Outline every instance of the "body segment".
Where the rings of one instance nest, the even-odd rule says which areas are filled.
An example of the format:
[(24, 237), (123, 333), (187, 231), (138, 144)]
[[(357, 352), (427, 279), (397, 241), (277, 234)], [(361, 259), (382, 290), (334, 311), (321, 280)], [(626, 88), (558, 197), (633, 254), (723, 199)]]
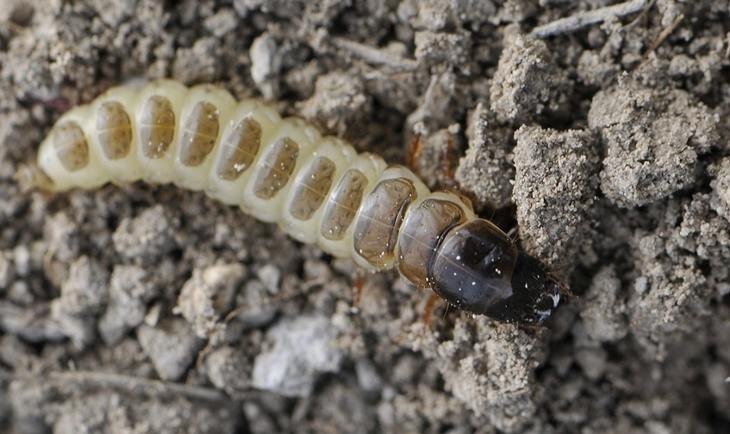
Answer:
[(38, 166), (53, 182), (53, 189), (92, 188), (108, 182), (127, 182), (143, 179), (153, 182), (171, 182), (186, 188), (204, 191), (210, 196), (232, 204), (262, 220), (276, 223), (297, 240), (315, 243), (333, 256), (352, 256), (359, 265), (376, 271), (396, 267), (405, 278), (419, 288), (430, 288), (458, 308), (502, 320), (526, 323), (541, 323), (557, 304), (559, 286), (535, 259), (519, 252), (513, 242), (492, 223), (476, 217), (470, 205), (455, 193), (430, 191), (410, 170), (397, 166), (388, 167), (380, 157), (358, 153), (349, 145), (333, 137), (322, 137), (317, 130), (298, 118), (282, 119), (275, 111), (256, 100), (235, 101), (227, 91), (208, 85), (188, 88), (174, 81), (160, 80), (141, 87), (124, 86), (111, 89), (89, 105), (76, 108), (61, 117), (39, 150)]

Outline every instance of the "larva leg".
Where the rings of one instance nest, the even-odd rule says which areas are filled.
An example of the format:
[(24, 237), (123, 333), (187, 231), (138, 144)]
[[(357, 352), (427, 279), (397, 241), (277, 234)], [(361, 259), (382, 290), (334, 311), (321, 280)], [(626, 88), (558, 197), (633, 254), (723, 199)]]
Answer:
[(435, 309), (438, 304), (441, 300), (436, 293), (431, 292), (429, 295), (422, 313), (421, 317), (421, 321), (426, 327), (430, 327), (432, 322), (432, 317)]
[(358, 307), (362, 298), (362, 295), (366, 281), (366, 276), (362, 269), (358, 268), (354, 277), (353, 278), (352, 286), (353, 294), (353, 299), (352, 303), (353, 307)]

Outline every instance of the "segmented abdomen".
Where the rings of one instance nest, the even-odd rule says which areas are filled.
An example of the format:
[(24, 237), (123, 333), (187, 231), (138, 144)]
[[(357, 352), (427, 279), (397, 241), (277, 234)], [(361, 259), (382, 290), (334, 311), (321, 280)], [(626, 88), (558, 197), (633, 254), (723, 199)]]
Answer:
[(239, 205), (242, 210), (264, 221), (275, 222), (296, 239), (317, 244), (324, 250), (336, 256), (352, 256), (361, 265), (371, 269), (386, 269), (397, 265), (402, 275), (419, 287), (432, 287), (430, 271), (441, 241), (451, 229), (475, 218), (471, 207), (455, 194), (446, 192), (431, 192), (411, 171), (399, 166), (388, 167), (381, 158), (370, 154), (358, 154), (351, 146), (335, 137), (325, 137), (301, 119), (281, 117), (271, 108), (256, 100), (237, 101), (226, 91), (208, 84), (189, 88), (171, 80), (160, 80), (141, 87), (125, 86), (113, 88), (88, 105), (75, 108), (62, 117), (42, 145), (39, 154), (39, 167), (51, 178), (55, 189), (92, 188), (108, 182), (128, 182), (144, 179), (151, 182), (174, 183), (182, 187), (199, 190), (226, 203)]

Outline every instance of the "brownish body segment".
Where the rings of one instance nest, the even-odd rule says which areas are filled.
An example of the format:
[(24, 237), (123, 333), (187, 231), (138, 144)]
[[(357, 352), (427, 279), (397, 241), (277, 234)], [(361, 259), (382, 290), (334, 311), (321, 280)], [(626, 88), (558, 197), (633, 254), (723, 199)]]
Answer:
[(458, 295), (457, 307), (479, 313), (484, 313), (499, 300), (509, 299), (513, 291), (512, 278), (517, 258), (517, 248), (503, 231), (487, 220), (474, 219), (448, 232), (441, 244), (429, 270), (429, 279), (435, 292), (447, 299), (447, 293), (455, 291)]
[(399, 253), (398, 260), (399, 271), (408, 279), (417, 286), (421, 288), (429, 288), (432, 283), (428, 277), (433, 258), (437, 253), (437, 248), (448, 231), (465, 220), (464, 213), (460, 207), (452, 202), (436, 199), (427, 199), (412, 210), (407, 221), (401, 229), (399, 237), (398, 248)]
[(362, 210), (356, 224), (354, 238), (354, 246), (355, 252), (377, 268), (386, 268), (392, 263), (399, 230), (407, 208), (415, 198), (416, 194), (415, 186), (408, 178), (394, 178), (381, 181), (364, 201)]
[(170, 100), (160, 95), (152, 95), (144, 104), (141, 109), (139, 121), (139, 134), (141, 146), (145, 157), (153, 159), (158, 159), (163, 157), (169, 148), (173, 140), (175, 131), (175, 115)]
[(251, 117), (246, 117), (239, 121), (227, 136), (223, 139), (222, 144), (221, 157), (216, 169), (216, 173), (219, 178), (229, 181), (236, 180), (253, 162), (258, 152), (261, 145), (261, 136), (262, 132), (261, 125), (256, 120)]
[(216, 106), (208, 102), (200, 101), (194, 106), (187, 119), (183, 122), (179, 156), (182, 164), (188, 166), (197, 166), (201, 164), (212, 150), (217, 140), (219, 129), (219, 111)]
[(127, 156), (131, 148), (132, 136), (132, 126), (130, 118), (123, 105), (116, 101), (107, 101), (100, 105), (97, 115), (96, 122), (96, 126), (98, 133), (98, 140), (105, 155), (108, 159), (113, 160), (124, 158)]
[(320, 230), (323, 237), (329, 240), (341, 240), (350, 226), (355, 216), (362, 199), (368, 181), (365, 175), (360, 171), (356, 169), (350, 169), (344, 174), (331, 194), (331, 199), (326, 206), (321, 222)]
[(254, 186), (254, 192), (257, 197), (261, 199), (270, 199), (280, 190), (286, 185), (294, 170), (299, 153), (299, 146), (295, 141), (288, 137), (282, 137), (273, 145), (271, 150), (264, 158), (262, 163), (263, 169), (259, 174)]
[(331, 186), (336, 169), (334, 162), (328, 158), (324, 157), (317, 157), (310, 165), (304, 174), (302, 181), (296, 188), (291, 205), (290, 210), (292, 216), (300, 220), (308, 220), (319, 209), (327, 194)]
[[(75, 187), (92, 188), (107, 182), (147, 180), (202, 190), (225, 203), (234, 204), (265, 221), (276, 222), (292, 236), (303, 242), (316, 242), (327, 252), (338, 257), (352, 257), (361, 265), (377, 270), (395, 268), (416, 287), (432, 289), (442, 298), (457, 308), (503, 321), (540, 325), (559, 304), (561, 283), (545, 271), (537, 259), (517, 250), (517, 244), (495, 225), (475, 216), (469, 200), (456, 193), (430, 191), (411, 171), (402, 167), (388, 167), (380, 157), (355, 153), (353, 148), (336, 139), (324, 137), (300, 118), (283, 118), (252, 99), (235, 106), (230, 95), (207, 85), (190, 91), (178, 83), (164, 80), (144, 88), (139, 97), (130, 89), (113, 89), (101, 99), (64, 116), (41, 146), (38, 156), (39, 171), (46, 177), (44, 183), (62, 191)], [(213, 153), (217, 157), (212, 165), (206, 160)], [(412, 152), (417, 154), (420, 141), (416, 141)]]
[(88, 165), (89, 161), (89, 145), (82, 129), (75, 121), (67, 121), (55, 127), (51, 132), (53, 144), (59, 160), (66, 170), (73, 172), (82, 169)]

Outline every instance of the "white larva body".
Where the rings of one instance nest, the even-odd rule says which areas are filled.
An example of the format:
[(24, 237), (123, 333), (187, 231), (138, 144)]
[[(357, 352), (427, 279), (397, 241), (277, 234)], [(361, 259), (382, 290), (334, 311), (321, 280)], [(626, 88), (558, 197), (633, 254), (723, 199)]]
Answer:
[[(322, 219), (326, 208), (339, 206), (330, 192), (335, 189), (347, 171), (354, 169), (367, 180), (361, 194), (360, 206), (380, 181), (403, 177), (413, 184), (415, 194), (399, 225), (408, 220), (410, 210), (430, 196), (454, 203), (462, 209), (467, 220), (475, 217), (473, 211), (458, 195), (445, 192), (433, 193), (408, 169), (397, 166), (389, 167), (380, 157), (370, 154), (358, 154), (350, 145), (335, 137), (323, 137), (316, 128), (297, 118), (282, 119), (277, 112), (259, 100), (250, 99), (237, 102), (227, 91), (209, 84), (190, 88), (171, 80), (159, 80), (143, 85), (131, 85), (112, 88), (89, 104), (72, 109), (58, 120), (57, 126), (70, 121), (78, 125), (88, 146), (88, 162), (84, 165), (70, 170), (62, 161), (60, 148), (68, 147), (54, 142), (52, 133), (41, 145), (38, 158), (38, 166), (52, 181), (54, 190), (61, 191), (73, 188), (96, 188), (108, 182), (123, 183), (141, 180), (156, 183), (173, 183), (184, 188), (199, 190), (225, 203), (240, 206), (243, 211), (263, 221), (277, 223), (291, 236), (303, 242), (316, 243), (325, 251), (339, 257), (352, 256), (359, 265), (369, 269), (391, 268), (396, 260), (393, 256), (375, 265), (356, 250), (354, 240), (358, 220), (371, 218), (363, 215), (363, 205), (353, 209), (354, 216), (340, 239), (325, 236), (322, 230)], [(242, 119), (254, 120), (260, 129), (260, 149), (236, 179), (224, 179), (213, 169), (225, 155), (224, 138), (232, 134)], [(186, 165), (181, 156), (181, 146), (190, 127), (186, 122), (197, 103), (211, 103), (217, 113), (218, 130), (213, 139), (214, 144), (198, 165)], [(320, 156), (326, 159), (332, 172), (331, 182), (319, 204), (307, 219), (296, 218), (291, 211), (297, 192), (306, 186), (307, 178), (315, 178), (308, 170)], [(102, 147), (100, 134), (115, 129), (107, 119), (101, 120), (100, 108), (105, 103), (118, 104), (128, 116), (131, 147), (125, 155), (110, 159)], [(275, 159), (277, 140), (291, 139), (299, 148), (287, 181), (270, 198), (257, 194), (256, 185), (272, 168), (270, 162)], [(167, 100), (174, 119), (174, 125), (166, 130), (173, 137), (165, 150), (148, 140), (142, 130), (151, 124), (142, 107), (157, 95)], [(144, 151), (149, 148), (161, 155), (153, 158)], [(167, 129), (159, 125), (160, 132)]]
[(318, 130), (299, 118), (284, 118), (260, 100), (250, 99), (237, 102), (226, 90), (207, 84), (190, 88), (171, 80), (160, 80), (145, 84), (115, 87), (88, 104), (73, 109), (62, 116), (39, 148), (38, 167), (46, 177), (44, 187), (54, 191), (96, 188), (108, 182), (125, 183), (141, 180), (157, 183), (173, 183), (181, 187), (201, 191), (225, 203), (233, 205), (263, 221), (276, 223), (296, 240), (317, 244), (325, 251), (337, 257), (351, 257), (365, 269), (380, 270), (396, 267), (405, 278), (420, 288), (431, 288), (458, 307), (506, 321), (539, 322), (546, 316), (539, 313), (551, 308), (558, 285), (540, 268), (536, 261), (517, 251), (515, 244), (496, 225), (476, 217), (468, 200), (452, 192), (431, 192), (417, 176), (402, 166), (388, 166), (380, 157), (366, 153), (358, 154), (352, 146), (333, 136), (322, 136)]

